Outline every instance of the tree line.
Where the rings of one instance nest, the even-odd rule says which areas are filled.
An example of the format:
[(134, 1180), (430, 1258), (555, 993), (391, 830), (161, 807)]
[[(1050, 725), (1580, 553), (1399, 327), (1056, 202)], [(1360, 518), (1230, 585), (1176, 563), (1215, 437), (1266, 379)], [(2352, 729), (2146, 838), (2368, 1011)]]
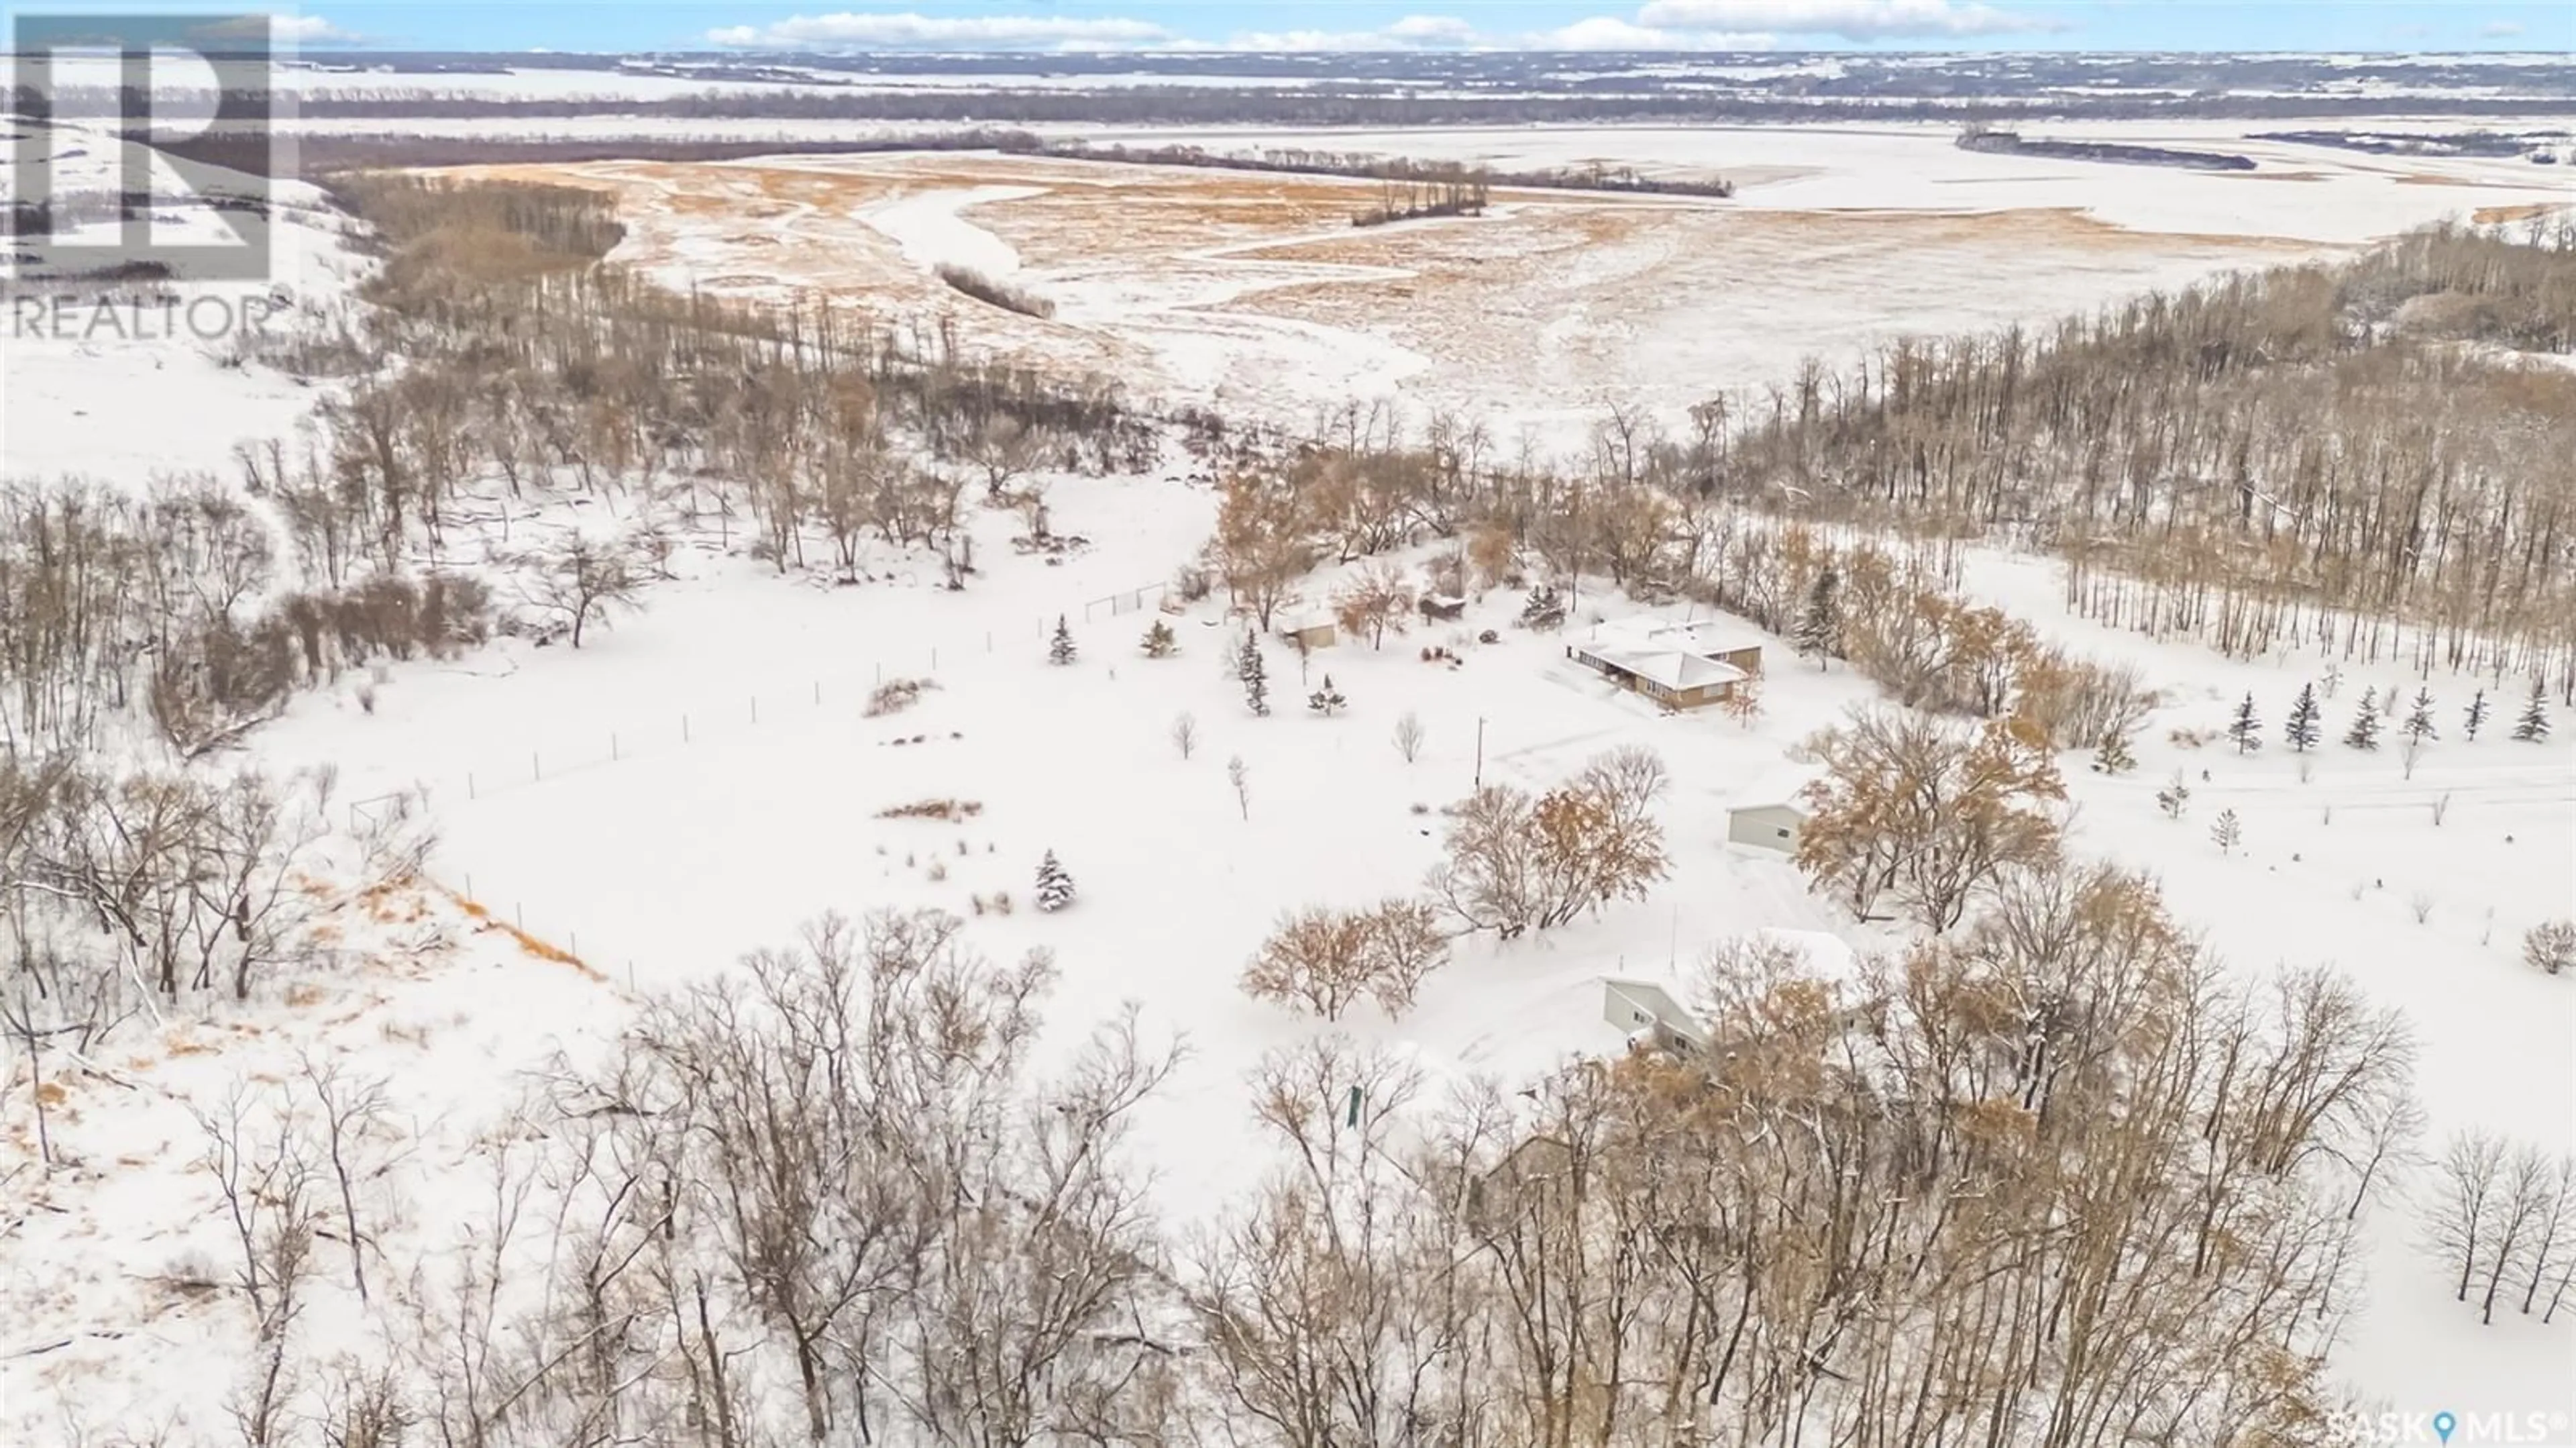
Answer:
[[(243, 1311), (275, 1329), (240, 1370), (242, 1403), (276, 1405), (262, 1443), (395, 1441), (391, 1431), (489, 1447), (653, 1441), (727, 1448), (773, 1443), (1596, 1445), (1813, 1443), (2306, 1441), (2337, 1404), (2323, 1361), (2353, 1298), (2355, 1222), (2389, 1188), (2414, 1130), (2405, 1028), (2325, 970), (2237, 982), (2199, 951), (2141, 877), (2075, 866), (2013, 871), (1965, 930), (1834, 975), (1775, 942), (1729, 942), (1704, 965), (1700, 1048), (1569, 1065), (1514, 1091), (1488, 1082), (1439, 1096), (1398, 1057), (1327, 1035), (1252, 1064), (1253, 1118), (1272, 1163), (1264, 1186), (1193, 1238), (1157, 1221), (1126, 1143), (1174, 1059), (1118, 1014), (1052, 1071), (1030, 1055), (1053, 972), (1044, 956), (988, 963), (944, 915), (822, 918), (795, 948), (754, 954), (741, 974), (656, 999), (605, 1061), (544, 1072), (505, 1140), (474, 1169), (491, 1179), (469, 1247), (437, 1271), (387, 1273), (368, 1225), (406, 1209), (381, 1186), (335, 1187), (329, 1113), (302, 1081), (250, 1090), (207, 1125), (210, 1173), (262, 1188), (239, 1226)], [(374, 1300), (366, 1336), (323, 1335), (275, 1306), (339, 1289)], [(1293, 922), (1281, 950), (1339, 951), (1303, 937), (1346, 928), (1322, 915)]]
[(1848, 375), (1811, 365), (1746, 405), (1745, 427), (1703, 484), (1799, 513), (2024, 539), (2069, 558), (2068, 602), (2080, 612), (2146, 631), (2201, 637), (2235, 656), (2300, 642), (2371, 656), (2402, 650), (2426, 667), (2553, 676), (2564, 698), (2576, 681), (2576, 374), (2491, 356), (2498, 347), (2563, 354), (2576, 348), (2576, 224), (2560, 220), (2513, 240), (2488, 230), (2436, 226), (2337, 267), (2289, 267), (2139, 299), (2028, 336), (2019, 330), (1943, 342), (1896, 341)]
[[(1020, 87), (861, 90), (712, 89), (698, 94), (652, 97), (614, 95), (481, 96), (416, 87), (347, 87), (299, 93), (289, 113), (316, 120), (484, 119), (525, 121), (583, 116), (627, 117), (648, 131), (672, 121), (818, 120), (977, 124), (1218, 125), (1393, 127), (1601, 123), (2048, 122), (2077, 118), (2118, 119), (2227, 118), (2277, 120), (2386, 116), (2385, 97), (2346, 93), (2255, 95), (2203, 89), (2195, 94), (2110, 95), (2066, 89), (2027, 98), (1922, 94), (1919, 87), (1891, 87), (1886, 94), (1770, 96), (1709, 88), (1648, 91), (1636, 76), (1622, 76), (1596, 93), (1548, 94), (1406, 93), (1331, 83), (1272, 86), (1132, 86), (1092, 90)], [(2576, 97), (2500, 88), (2492, 94), (2418, 94), (2407, 98), (2412, 113), (2451, 116), (2576, 114)], [(39, 116), (49, 104), (96, 107), (87, 114), (116, 114), (114, 93), (102, 88), (57, 88), (49, 97), (22, 86), (13, 89), (12, 109)], [(211, 105), (211, 93), (163, 91), (159, 103)], [(258, 107), (266, 97), (249, 92), (240, 103)]]

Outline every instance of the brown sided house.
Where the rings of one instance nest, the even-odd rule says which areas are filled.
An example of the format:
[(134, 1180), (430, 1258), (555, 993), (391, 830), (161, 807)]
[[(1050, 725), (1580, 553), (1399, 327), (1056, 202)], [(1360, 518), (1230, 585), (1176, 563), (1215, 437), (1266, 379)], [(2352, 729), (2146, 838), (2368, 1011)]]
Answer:
[(1760, 644), (1728, 633), (1714, 621), (1675, 623), (1646, 616), (1607, 621), (1594, 627), (1583, 641), (1567, 645), (1567, 656), (1632, 690), (1673, 708), (1690, 709), (1722, 702), (1744, 681), (1761, 670)]

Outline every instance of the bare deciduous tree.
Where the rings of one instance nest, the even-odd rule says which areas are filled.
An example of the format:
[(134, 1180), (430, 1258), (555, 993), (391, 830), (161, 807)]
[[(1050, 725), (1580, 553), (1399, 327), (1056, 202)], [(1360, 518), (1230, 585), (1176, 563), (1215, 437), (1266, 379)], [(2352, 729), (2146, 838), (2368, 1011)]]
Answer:
[(1906, 711), (1864, 710), (1810, 742), (1826, 772), (1802, 794), (1812, 814), (1801, 830), (1796, 862), (1818, 884), (1832, 889), (1863, 919), (1883, 893), (1893, 892), (1937, 932), (1957, 925), (1971, 900), (2010, 866), (2044, 864), (2054, 858), (2061, 829), (2054, 806), (2065, 797), (2062, 783), (2037, 732), (2019, 721), (2003, 720), (1965, 731)]
[(1618, 898), (1637, 897), (1666, 870), (1661, 830), (1650, 809), (1667, 785), (1661, 760), (1649, 750), (1631, 746), (1595, 757), (1576, 778), (1535, 798), (1509, 786), (1489, 786), (1456, 807), (1446, 842), (1448, 859), (1430, 877), (1431, 893), (1471, 929), (1493, 929), (1508, 940), (1529, 928), (1548, 929)]
[(1416, 713), (1407, 710), (1396, 722), (1392, 735), (1394, 745), (1407, 763), (1416, 762), (1426, 739), (1424, 726)]
[(642, 588), (634, 551), (624, 539), (604, 540), (577, 533), (527, 558), (533, 574), (527, 581), (529, 601), (567, 626), (572, 647), (579, 648), (588, 625), (605, 622), (614, 609), (637, 607)]

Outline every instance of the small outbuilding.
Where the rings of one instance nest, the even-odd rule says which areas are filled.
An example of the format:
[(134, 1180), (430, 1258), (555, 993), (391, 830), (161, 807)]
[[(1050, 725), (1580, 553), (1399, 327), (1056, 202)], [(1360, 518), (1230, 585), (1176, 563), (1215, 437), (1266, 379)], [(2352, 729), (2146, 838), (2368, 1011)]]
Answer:
[(1790, 801), (1734, 807), (1728, 810), (1728, 840), (1734, 843), (1792, 853), (1797, 850), (1803, 828), (1810, 815), (1802, 804)]
[(1276, 631), (1282, 640), (1303, 651), (1332, 646), (1337, 640), (1337, 624), (1330, 612), (1317, 611), (1284, 616)]

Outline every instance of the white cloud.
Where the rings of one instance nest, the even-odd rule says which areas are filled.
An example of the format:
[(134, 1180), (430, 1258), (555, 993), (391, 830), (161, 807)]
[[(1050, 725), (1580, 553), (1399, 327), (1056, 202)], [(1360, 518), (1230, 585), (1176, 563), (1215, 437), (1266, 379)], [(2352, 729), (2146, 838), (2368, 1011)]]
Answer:
[(1631, 17), (1603, 14), (1537, 33), (1488, 33), (1456, 15), (1413, 14), (1367, 30), (1311, 29), (1241, 32), (1219, 39), (1182, 35), (1155, 23), (1130, 18), (1036, 15), (926, 16), (913, 12), (841, 12), (711, 30), (706, 40), (730, 48), (889, 50), (1122, 50), (1313, 52), (1460, 49), (1606, 51), (1756, 50), (1774, 48), (1782, 35), (1833, 35), (1857, 41), (1902, 37), (1960, 36), (2063, 28), (2044, 17), (2003, 10), (1976, 0), (1649, 0)]
[(1236, 34), (1221, 44), (1223, 49), (1259, 52), (1340, 52), (1457, 49), (1501, 44), (1481, 36), (1469, 22), (1454, 16), (1410, 15), (1379, 29), (1362, 31), (1303, 30), (1283, 32), (1250, 32)]
[(356, 34), (342, 29), (322, 17), (313, 15), (272, 15), (272, 33), (276, 39), (306, 45), (327, 42), (345, 42), (359, 39)]
[(736, 48), (954, 49), (979, 50), (1122, 48), (1168, 41), (1175, 38), (1160, 25), (1133, 19), (1019, 15), (932, 17), (910, 12), (843, 12), (817, 16), (798, 16), (763, 26), (733, 26), (707, 32), (709, 43)]
[(305, 14), (250, 14), (199, 27), (198, 33), (214, 39), (238, 39), (259, 34), (263, 26), (270, 40), (279, 45), (307, 45), (354, 42), (362, 38), (337, 26), (320, 16)]
[(1381, 31), (1341, 31), (1299, 30), (1282, 32), (1259, 31), (1238, 33), (1220, 44), (1209, 48), (1246, 52), (1360, 52), (1416, 48)]
[(2477, 33), (2482, 38), (2498, 39), (2518, 37), (2524, 33), (2524, 28), (2519, 22), (2500, 20), (2481, 25)]
[(1797, 35), (1830, 35), (1857, 42), (1902, 37), (1972, 36), (2059, 28), (2057, 23), (2039, 16), (1999, 9), (1982, 3), (1955, 3), (1951, 0), (1650, 0), (1637, 12), (1637, 24), (1649, 30), (1764, 32)]
[(1385, 27), (1384, 33), (1392, 39), (1425, 44), (1466, 44), (1474, 41), (1476, 33), (1472, 25), (1462, 18), (1452, 16), (1408, 15)]
[(1613, 51), (1757, 50), (1771, 48), (1775, 38), (1766, 34), (1659, 28), (1611, 16), (1593, 16), (1554, 30), (1524, 38), (1520, 43), (1527, 48), (1572, 51)]

